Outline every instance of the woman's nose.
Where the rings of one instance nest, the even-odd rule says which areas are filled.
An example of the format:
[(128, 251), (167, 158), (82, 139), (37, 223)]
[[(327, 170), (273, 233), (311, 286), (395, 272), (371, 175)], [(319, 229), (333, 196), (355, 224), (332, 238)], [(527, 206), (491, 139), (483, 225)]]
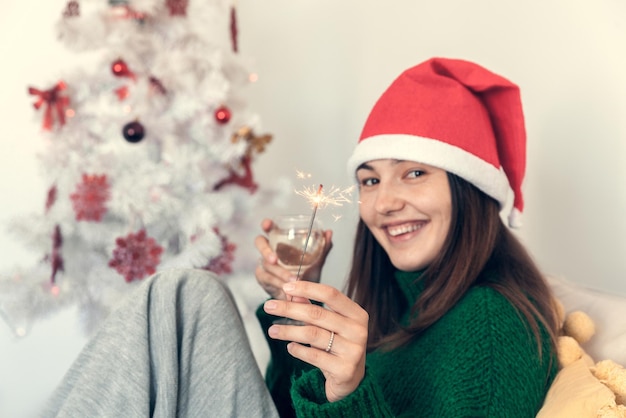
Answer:
[(381, 182), (379, 185), (375, 203), (375, 208), (378, 213), (387, 214), (401, 209), (404, 205), (404, 201), (401, 194), (398, 189), (393, 183)]

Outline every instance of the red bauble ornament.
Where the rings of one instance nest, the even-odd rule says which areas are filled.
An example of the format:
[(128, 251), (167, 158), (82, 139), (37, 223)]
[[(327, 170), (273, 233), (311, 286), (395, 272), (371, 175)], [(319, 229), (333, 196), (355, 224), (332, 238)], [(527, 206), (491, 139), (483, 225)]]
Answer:
[(125, 61), (119, 59), (115, 61), (114, 61), (111, 66), (111, 70), (114, 75), (118, 77), (121, 77), (127, 75), (128, 71), (128, 67)]
[(134, 143), (140, 142), (144, 138), (145, 134), (145, 128), (141, 123), (137, 121), (132, 122), (128, 123), (123, 127), (122, 133), (127, 142)]
[(77, 184), (75, 192), (70, 195), (75, 215), (77, 221), (91, 221), (100, 222), (107, 209), (105, 205), (110, 196), (110, 186), (108, 183), (106, 175), (95, 175), (83, 174), (81, 183)]
[(127, 77), (135, 80), (135, 75), (129, 68), (126, 62), (121, 59), (116, 59), (111, 65), (111, 70), (113, 74), (117, 77)]
[(156, 272), (156, 268), (160, 262), (160, 257), (164, 249), (152, 238), (148, 237), (145, 230), (142, 229), (136, 233), (131, 233), (125, 237), (120, 237), (116, 239), (116, 248), (114, 249), (112, 258), (109, 262), (109, 266), (113, 268), (124, 277), (126, 282), (130, 282), (136, 279), (139, 280)]
[(229, 108), (225, 106), (220, 106), (215, 110), (214, 114), (216, 121), (220, 124), (224, 124), (228, 123), (232, 116), (231, 112)]

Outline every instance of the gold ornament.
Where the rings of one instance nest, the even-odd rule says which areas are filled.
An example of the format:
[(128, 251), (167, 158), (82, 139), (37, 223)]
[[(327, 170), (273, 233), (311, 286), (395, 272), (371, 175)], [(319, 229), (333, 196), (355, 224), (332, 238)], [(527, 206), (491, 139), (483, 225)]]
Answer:
[(272, 140), (272, 135), (267, 134), (258, 136), (254, 134), (251, 128), (247, 126), (244, 126), (240, 128), (233, 134), (231, 139), (232, 143), (236, 143), (241, 140), (245, 140), (248, 144), (246, 151), (246, 156), (250, 157), (254, 151), (258, 154), (264, 152), (266, 147)]

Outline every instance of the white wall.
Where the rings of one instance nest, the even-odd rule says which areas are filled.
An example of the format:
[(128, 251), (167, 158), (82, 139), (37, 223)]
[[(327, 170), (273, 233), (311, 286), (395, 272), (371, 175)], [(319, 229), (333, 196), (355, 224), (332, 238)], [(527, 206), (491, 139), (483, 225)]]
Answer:
[[(265, 130), (275, 135), (267, 152), (259, 157), (256, 166), (258, 179), (262, 184), (280, 176), (292, 176), (297, 168), (312, 173), (316, 183), (344, 185), (348, 182), (344, 164), (360, 132), (360, 128), (374, 100), (401, 71), (434, 55), (472, 59), (520, 84), (526, 112), (529, 144), (525, 226), (519, 233), (545, 272), (612, 292), (626, 294), (626, 165), (626, 22), (626, 4), (621, 0), (574, 0), (486, 1), (441, 0), (435, 1), (238, 0), (241, 53), (250, 57), (260, 78), (250, 91), (250, 106), (259, 111)], [(52, 26), (66, 1), (4, 0), (0, 21), (1, 86), (0, 107), (0, 221), (3, 225), (18, 213), (43, 207), (44, 187), (33, 156), (39, 145), (39, 127), (26, 92), (26, 85), (43, 86), (82, 60), (67, 55), (55, 41)], [(34, 407), (42, 400), (84, 341), (73, 333), (72, 313), (39, 325), (25, 341), (16, 342), (0, 322), (0, 416), (31, 416)], [(351, 244), (355, 205), (341, 208), (345, 218), (331, 225), (335, 231), (335, 248), (326, 269), (327, 281), (340, 284), (344, 277)], [(31, 255), (3, 231), (0, 235), (0, 272), (15, 264), (29, 264)]]

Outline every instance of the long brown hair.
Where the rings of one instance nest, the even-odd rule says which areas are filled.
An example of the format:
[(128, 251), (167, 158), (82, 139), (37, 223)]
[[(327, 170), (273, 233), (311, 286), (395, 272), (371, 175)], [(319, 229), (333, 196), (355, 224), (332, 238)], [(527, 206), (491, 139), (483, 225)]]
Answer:
[(386, 253), (378, 243), (361, 219), (358, 224), (352, 263), (347, 285), (347, 293), (370, 314), (368, 346), (369, 350), (379, 347), (392, 348), (404, 345), (417, 337), (444, 315), (459, 301), (471, 286), (478, 285), (489, 286), (504, 295), (526, 319), (539, 346), (541, 341), (539, 323), (547, 330), (555, 348), (557, 321), (551, 292), (541, 273), (524, 247), (502, 222), (499, 213), (499, 203), (460, 177), (448, 173), (452, 205), (451, 226), (439, 256), (429, 265), (420, 277), (424, 284), (424, 290), (411, 307), (414, 318), (407, 327), (400, 327), (399, 322), (402, 314), (408, 307), (393, 277), (395, 269)]

